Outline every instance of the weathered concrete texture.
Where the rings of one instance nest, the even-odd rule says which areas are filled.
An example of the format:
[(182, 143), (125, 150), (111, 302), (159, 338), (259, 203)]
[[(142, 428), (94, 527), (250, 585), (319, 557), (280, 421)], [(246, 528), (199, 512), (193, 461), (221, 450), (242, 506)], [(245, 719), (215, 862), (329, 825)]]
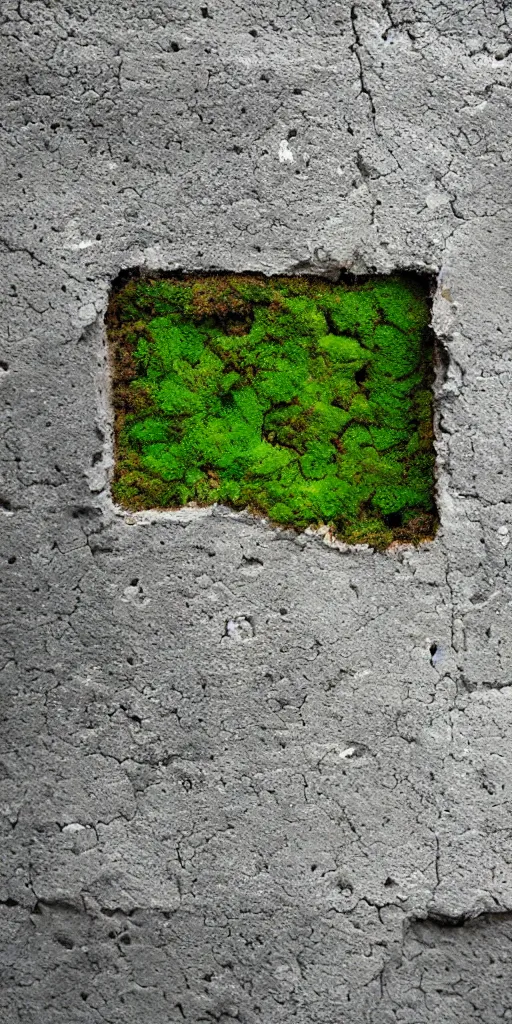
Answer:
[[(355, 3), (205, 0), (159, 4), (5, 0), (2, 7), (4, 101), (2, 282), (6, 293), (0, 384), (3, 398), (2, 583), (7, 596), (2, 634), (3, 783), (1, 1020), (6, 1024), (152, 1024), (238, 1020), (244, 1024), (408, 1024), (507, 1020), (512, 1016), (509, 910), (512, 906), (511, 840), (512, 612), (509, 563), (512, 492), (510, 198), (512, 13), (503, 1), (360, 0)], [(223, 510), (203, 515), (124, 518), (108, 502), (109, 441), (103, 320), (110, 282), (123, 267), (384, 272), (407, 266), (440, 274), (433, 320), (451, 358), (445, 379), (437, 384), (441, 529), (434, 543), (417, 550), (341, 552)]]

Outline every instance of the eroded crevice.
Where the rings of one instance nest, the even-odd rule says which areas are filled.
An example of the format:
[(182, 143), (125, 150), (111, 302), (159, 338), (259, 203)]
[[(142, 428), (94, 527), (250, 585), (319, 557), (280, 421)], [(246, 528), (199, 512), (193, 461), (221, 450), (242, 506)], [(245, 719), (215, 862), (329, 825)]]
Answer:
[(376, 130), (376, 109), (371, 90), (367, 83), (366, 72), (363, 61), (362, 52), (364, 48), (357, 26), (358, 14), (357, 9), (357, 5), (353, 4), (350, 9), (350, 18), (353, 37), (354, 41), (351, 46), (351, 50), (354, 54), (357, 60), (359, 67), (359, 76), (361, 91), (368, 99), (373, 125)]

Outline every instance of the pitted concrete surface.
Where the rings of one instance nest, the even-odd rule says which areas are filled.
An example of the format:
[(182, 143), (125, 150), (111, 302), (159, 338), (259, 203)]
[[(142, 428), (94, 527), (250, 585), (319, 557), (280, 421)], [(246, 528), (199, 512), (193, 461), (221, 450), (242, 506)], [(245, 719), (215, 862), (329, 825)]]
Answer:
[[(510, 574), (512, 487), (510, 201), (512, 12), (506, 0), (470, 3), (384, 0), (161, 3), (3, 0), (3, 179), (1, 376), (4, 477), (1, 487), (2, 677), (1, 1020), (5, 1024), (162, 1024), (239, 1021), (243, 1024), (464, 1024), (512, 1019), (511, 839), (512, 617)], [(450, 358), (436, 385), (440, 530), (433, 544), (380, 552), (333, 549), (316, 537), (287, 533), (229, 510), (124, 517), (109, 501), (111, 438), (103, 319), (113, 278), (129, 268), (329, 273), (414, 269), (437, 276), (432, 323)]]

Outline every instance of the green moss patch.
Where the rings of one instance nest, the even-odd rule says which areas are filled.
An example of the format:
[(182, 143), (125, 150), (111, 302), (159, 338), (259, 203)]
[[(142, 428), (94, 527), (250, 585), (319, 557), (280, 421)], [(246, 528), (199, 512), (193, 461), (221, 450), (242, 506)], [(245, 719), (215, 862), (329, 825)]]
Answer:
[(307, 278), (266, 278), (249, 275), (214, 275), (132, 280), (112, 296), (108, 319), (112, 364), (116, 455), (112, 497), (126, 509), (171, 508), (193, 502), (203, 505), (219, 502), (267, 516), (275, 523), (299, 529), (329, 523), (340, 539), (383, 547), (395, 540), (418, 542), (435, 531), (432, 418), (432, 347), (429, 332), (428, 290), (423, 282), (407, 277), (376, 278), (354, 286)]

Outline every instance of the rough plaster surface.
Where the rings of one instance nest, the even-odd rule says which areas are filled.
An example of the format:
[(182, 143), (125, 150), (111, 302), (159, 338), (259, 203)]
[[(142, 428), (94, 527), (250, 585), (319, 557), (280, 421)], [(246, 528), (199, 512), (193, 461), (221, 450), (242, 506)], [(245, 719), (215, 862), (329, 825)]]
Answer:
[[(1, 491), (2, 669), (1, 1021), (5, 1024), (152, 1024), (240, 1020), (241, 1024), (461, 1024), (512, 1019), (512, 812), (512, 611), (509, 562), (512, 496), (510, 200), (512, 13), (506, 0), (463, 4), (450, 0), (356, 0), (356, 4), (296, 0), (73, 3), (5, 0), (2, 5), (3, 155), (2, 287), (5, 293), (1, 362), (4, 480)], [(451, 358), (445, 377), (438, 380), (438, 454), (441, 530), (433, 543), (418, 549), (340, 551), (219, 508), (214, 513), (123, 517), (109, 501), (110, 438), (103, 324), (110, 283), (123, 267), (291, 271), (427, 269), (438, 276), (433, 323)]]

